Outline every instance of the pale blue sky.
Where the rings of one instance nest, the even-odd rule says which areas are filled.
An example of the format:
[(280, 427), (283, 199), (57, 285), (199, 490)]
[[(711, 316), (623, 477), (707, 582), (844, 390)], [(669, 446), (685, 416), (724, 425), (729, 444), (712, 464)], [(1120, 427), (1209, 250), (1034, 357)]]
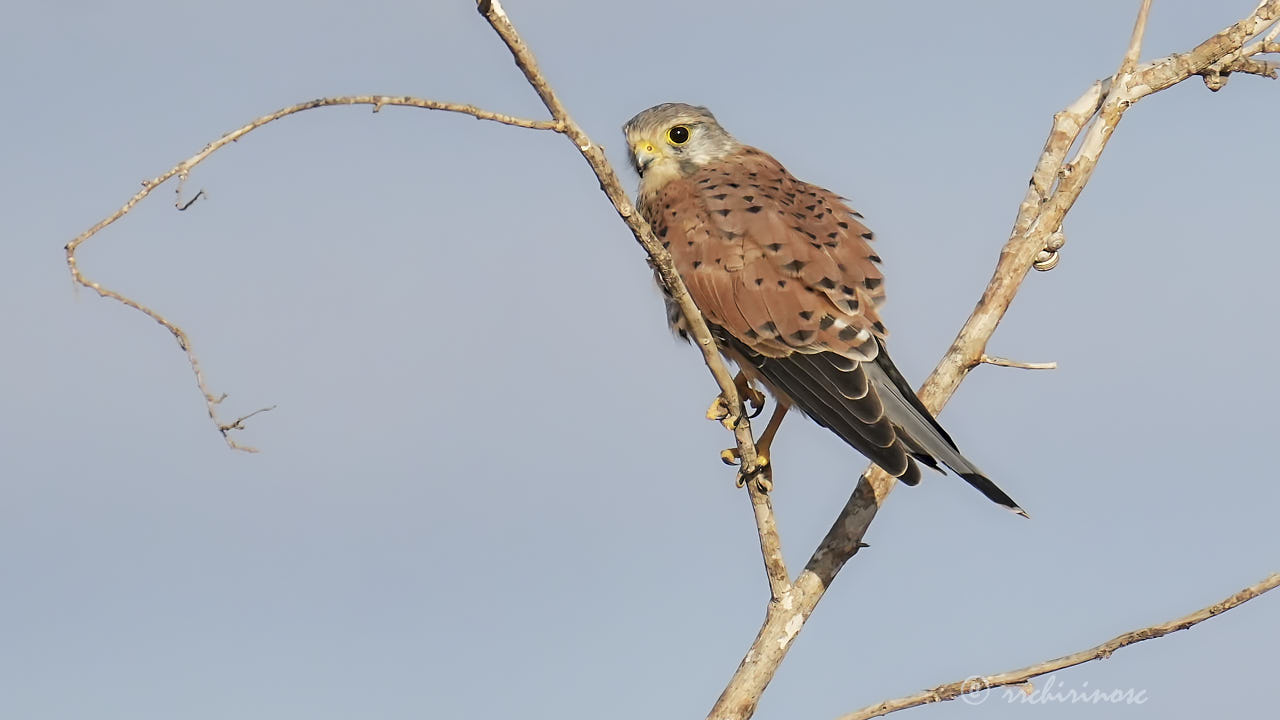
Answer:
[[(60, 248), (157, 174), (253, 117), (311, 97), (363, 93), (411, 94), (538, 116), (539, 104), (469, 0), (419, 2), (11, 3), (0, 31), (0, 79), (8, 98), (0, 154), (0, 322), (6, 371), (0, 377), (0, 718), (218, 719), (702, 717), (756, 632), (767, 594), (748, 504), (716, 456), (731, 438), (701, 415), (716, 389), (695, 351), (672, 342), (642, 254), (564, 138), (411, 109), (310, 111), (254, 133), (201, 166), (190, 181), (210, 196), (178, 214), (168, 187), (82, 250), (88, 275), (152, 305), (188, 329), (230, 417), (274, 403), (241, 437), (262, 454), (231, 453), (208, 423), (184, 358), (167, 332), (137, 313), (70, 286)], [(759, 718), (824, 718), (924, 687), (1053, 657), (1203, 606), (1280, 568), (1275, 469), (1276, 176), (1280, 83), (1239, 76), (1215, 96), (1196, 81), (1144, 101), (1127, 116), (1066, 228), (1069, 241), (1057, 271), (1031, 276), (989, 351), (1062, 366), (1055, 373), (979, 368), (942, 416), (963, 449), (1034, 515), (1030, 523), (1007, 515), (951, 476), (897, 490), (800, 638), (761, 704)], [(1137, 2), (1086, 2), (874, 3), (652, 2), (641, 4), (510, 1), (507, 7), (580, 123), (622, 164), (620, 125), (638, 110), (671, 99), (709, 105), (732, 133), (773, 153), (797, 175), (851, 197), (876, 232), (887, 276), (893, 356), (914, 383), (924, 378), (977, 298), (1005, 238), (1052, 114), (1119, 62)], [(1060, 688), (1145, 689), (1148, 703), (1117, 708), (946, 704), (908, 712), (915, 718), (1252, 717), (1273, 712), (1280, 597), (1266, 597), (1192, 630), (1056, 676)], [(800, 566), (843, 502), (865, 462), (821, 428), (793, 418), (775, 444), (778, 518), (790, 564)], [(1213, 3), (1157, 1), (1145, 57), (1184, 50), (1254, 7), (1252, 0)]]

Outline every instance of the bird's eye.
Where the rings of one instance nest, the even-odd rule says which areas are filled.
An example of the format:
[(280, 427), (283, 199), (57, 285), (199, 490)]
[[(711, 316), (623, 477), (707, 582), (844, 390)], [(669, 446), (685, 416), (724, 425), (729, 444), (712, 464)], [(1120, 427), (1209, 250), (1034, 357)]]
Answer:
[(686, 143), (690, 137), (690, 128), (685, 125), (676, 125), (669, 129), (667, 135), (669, 141), (674, 145), (681, 145)]

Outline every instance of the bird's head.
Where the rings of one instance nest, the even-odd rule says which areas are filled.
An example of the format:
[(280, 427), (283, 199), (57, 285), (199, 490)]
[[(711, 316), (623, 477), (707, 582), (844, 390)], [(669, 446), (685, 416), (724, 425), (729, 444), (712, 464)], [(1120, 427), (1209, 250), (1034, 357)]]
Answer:
[(631, 162), (645, 185), (662, 184), (679, 177), (687, 177), (704, 165), (724, 157), (740, 147), (740, 143), (721, 127), (707, 108), (678, 103), (665, 103), (645, 110), (635, 116), (624, 125), (623, 129), (628, 145)]

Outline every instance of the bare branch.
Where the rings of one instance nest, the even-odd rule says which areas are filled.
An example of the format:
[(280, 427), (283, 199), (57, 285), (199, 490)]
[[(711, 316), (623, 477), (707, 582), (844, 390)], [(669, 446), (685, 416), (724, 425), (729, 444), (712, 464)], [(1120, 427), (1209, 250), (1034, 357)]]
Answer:
[[(771, 680), (796, 635), (844, 564), (863, 546), (864, 533), (893, 486), (894, 479), (873, 465), (860, 478), (854, 491), (799, 576), (793, 581), (788, 608), (769, 606), (764, 623), (743, 660), (710, 713), (708, 718), (743, 719), (750, 717), (762, 692)], [(1053, 125), (1018, 213), (1012, 237), (1003, 250), (995, 272), (975, 310), (918, 395), (931, 411), (937, 412), (954, 391), (975, 359), (984, 352), (986, 340), (991, 336), (1043, 244), (1028, 234), (1049, 197), (1070, 148), (1101, 105), (1105, 90), (1112, 83), (1099, 81), (1077, 100), (1054, 116)]]
[[(1280, 0), (1268, 0), (1259, 5), (1253, 14), (1212, 36), (1187, 53), (1174, 55), (1143, 65), (1136, 69), (1129, 83), (1130, 91), (1144, 95), (1163, 90), (1184, 80), (1191, 75), (1198, 75), (1215, 63), (1246, 54), (1241, 52), (1247, 41), (1269, 29), (1280, 17)], [(1256, 51), (1248, 54), (1262, 53), (1260, 44)]]
[(979, 359), (980, 363), (998, 366), (1031, 370), (1053, 370), (1058, 368), (1057, 362), (1021, 362), (1002, 357), (983, 354)]
[(766, 477), (748, 483), (748, 495), (751, 502), (763, 559), (771, 593), (771, 602), (780, 602), (791, 589), (790, 575), (785, 564), (780, 538), (769, 494), (761, 489), (767, 487), (772, 470), (769, 465), (759, 471)]
[(76, 254), (81, 245), (102, 230), (123, 217), (157, 188), (175, 176), (179, 177), (175, 207), (184, 211), (205, 193), (201, 189), (190, 201), (182, 202), (181, 192), (191, 169), (198, 165), (213, 153), (256, 129), (287, 116), (319, 107), (362, 104), (373, 105), (375, 112), (385, 105), (413, 107), (466, 114), (476, 118), (524, 128), (562, 132), (564, 127), (558, 121), (534, 120), (487, 111), (470, 105), (442, 102), (405, 96), (385, 96), (365, 95), (318, 99), (289, 106), (255, 120), (223, 136), (161, 175), (142, 182), (142, 189), (111, 214), (80, 234), (65, 246), (66, 261), (74, 282), (95, 291), (98, 295), (115, 300), (146, 315), (169, 331), (186, 354), (198, 388), (205, 400), (208, 415), (231, 448), (247, 452), (257, 452), (255, 448), (240, 444), (231, 436), (231, 430), (243, 430), (243, 421), (255, 413), (226, 424), (218, 417), (217, 406), (227, 395), (214, 393), (208, 386), (189, 337), (185, 330), (150, 307), (90, 279), (80, 271)]
[(1280, 27), (1280, 23), (1277, 23), (1262, 42), (1244, 48), (1219, 62), (1213, 64), (1199, 73), (1210, 90), (1216, 92), (1224, 87), (1230, 74), (1237, 73), (1255, 75), (1271, 79), (1278, 79), (1277, 71), (1280, 67), (1278, 62), (1258, 59), (1256, 55), (1280, 53), (1280, 43), (1272, 42)]
[(886, 701), (840, 716), (837, 720), (866, 720), (913, 707), (950, 700), (975, 692), (984, 692), (994, 688), (1022, 684), (1035, 677), (1096, 660), (1108, 658), (1117, 650), (1130, 645), (1157, 638), (1192, 627), (1206, 620), (1221, 614), (1280, 586), (1280, 573), (1275, 573), (1256, 584), (1243, 589), (1219, 602), (1168, 622), (1127, 632), (1095, 647), (1022, 668), (992, 675), (970, 677), (962, 681), (950, 683), (904, 697)]
[(736, 385), (699, 310), (692, 300), (669, 255), (654, 235), (650, 227), (633, 205), (600, 145), (594, 142), (572, 118), (543, 74), (532, 52), (524, 42), (498, 0), (478, 0), (477, 9), (506, 45), (517, 65), (555, 120), (561, 124), (563, 133), (572, 141), (598, 178), (602, 190), (650, 258), (650, 263), (683, 313), (690, 333), (721, 390), (730, 414), (724, 421), (727, 428), (733, 429), (741, 460), (741, 477), (747, 480), (773, 601), (777, 602), (790, 588), (770, 499), (766, 491), (770, 485), (770, 469), (760, 469), (749, 420)]
[(1151, 0), (1143, 0), (1131, 36), (1129, 45), (1117, 74), (1118, 76), (1130, 74), (1136, 66), (1140, 56), (1147, 23), (1151, 6)]
[[(930, 411), (937, 413), (984, 354), (986, 345), (1032, 266), (1046, 259), (1040, 254), (1052, 246), (1065, 218), (1091, 176), (1099, 158), (1125, 110), (1141, 98), (1190, 78), (1244, 46), (1280, 16), (1280, 0), (1262, 2), (1253, 15), (1219, 32), (1185, 55), (1174, 55), (1094, 83), (1080, 98), (1054, 116), (1053, 124), (995, 271), (974, 310), (918, 394)], [(874, 465), (863, 476), (804, 569), (794, 580), (785, 603), (771, 603), (759, 633), (708, 716), (717, 720), (744, 720), (750, 716), (793, 641), (840, 569), (860, 549), (865, 532), (896, 481)], [(1121, 69), (1136, 63), (1149, 2), (1145, 0)], [(1078, 150), (1069, 160), (1068, 155), (1083, 131)]]

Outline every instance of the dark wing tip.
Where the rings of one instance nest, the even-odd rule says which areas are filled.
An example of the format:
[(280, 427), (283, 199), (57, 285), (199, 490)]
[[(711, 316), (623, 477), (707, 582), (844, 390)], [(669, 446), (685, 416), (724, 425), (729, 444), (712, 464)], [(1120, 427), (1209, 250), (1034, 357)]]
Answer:
[(908, 486), (915, 486), (919, 484), (921, 480), (921, 473), (919, 467), (913, 458), (907, 457), (907, 466), (903, 473), (898, 478), (899, 481)]
[(945, 475), (946, 471), (940, 466), (937, 460), (926, 452), (917, 450), (910, 450), (909, 443), (910, 438), (906, 438), (901, 435), (898, 437), (904, 441), (904, 445), (908, 445), (908, 452), (914, 459), (923, 465), (941, 474)]
[(1005, 507), (1015, 513), (1029, 519), (1029, 514), (1024, 510), (1010, 497), (990, 480), (979, 473), (960, 473), (961, 477), (990, 500)]

